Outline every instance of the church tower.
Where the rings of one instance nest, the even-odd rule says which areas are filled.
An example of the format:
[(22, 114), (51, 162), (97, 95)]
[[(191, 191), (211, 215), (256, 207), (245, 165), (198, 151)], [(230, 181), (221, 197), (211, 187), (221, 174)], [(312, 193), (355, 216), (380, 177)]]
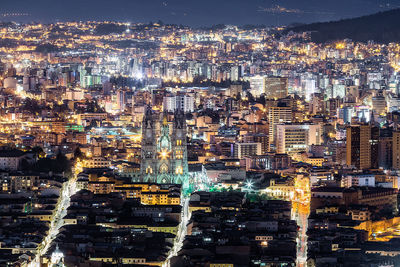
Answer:
[(173, 152), (172, 150), (174, 160), (173, 163), (173, 167), (175, 178), (176, 183), (183, 184), (187, 183), (188, 175), (187, 148), (187, 130), (185, 114), (182, 110), (178, 109), (174, 115), (173, 127), (172, 136)]
[(142, 180), (145, 181), (151, 180), (156, 173), (157, 169), (156, 160), (156, 148), (155, 146), (157, 138), (155, 130), (156, 126), (152, 109), (148, 106), (145, 113), (142, 124), (142, 131), (141, 154), (141, 170)]

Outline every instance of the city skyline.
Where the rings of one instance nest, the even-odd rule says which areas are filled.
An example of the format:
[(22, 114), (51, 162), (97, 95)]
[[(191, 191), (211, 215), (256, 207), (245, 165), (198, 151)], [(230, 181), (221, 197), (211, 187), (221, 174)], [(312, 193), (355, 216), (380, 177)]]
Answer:
[[(211, 1), (156, 0), (146, 2), (135, 0), (39, 1), (5, 0), (0, 8), (0, 19), (39, 20), (31, 23), (0, 23), (0, 267), (52, 267), (123, 266), (204, 267), (350, 267), (400, 267), (400, 29), (400, 9), (391, 2), (364, 0), (321, 2), (309, 0), (298, 3), (293, 0)], [(383, 10), (387, 11), (350, 19), (305, 25), (281, 26), (294, 20), (308, 22), (353, 17)], [(276, 27), (235, 25), (250, 24), (280, 24)]]

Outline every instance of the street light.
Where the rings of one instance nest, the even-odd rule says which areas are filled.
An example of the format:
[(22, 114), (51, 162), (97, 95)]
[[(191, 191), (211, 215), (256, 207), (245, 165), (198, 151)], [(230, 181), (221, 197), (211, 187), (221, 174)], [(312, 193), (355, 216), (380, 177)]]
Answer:
[(254, 184), (252, 180), (247, 180), (245, 183), (245, 188), (249, 191), (253, 190), (253, 186)]

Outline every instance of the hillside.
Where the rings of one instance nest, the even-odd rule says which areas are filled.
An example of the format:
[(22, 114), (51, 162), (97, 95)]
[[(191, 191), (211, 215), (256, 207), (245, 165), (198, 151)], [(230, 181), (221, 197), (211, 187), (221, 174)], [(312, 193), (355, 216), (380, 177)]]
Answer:
[(381, 43), (400, 42), (400, 9), (394, 9), (392, 10), (378, 13), (361, 17), (336, 21), (321, 23), (315, 23), (288, 28), (286, 32), (290, 31), (299, 32), (312, 32), (311, 37), (314, 42), (321, 43), (349, 38), (355, 41), (364, 42), (371, 40)]

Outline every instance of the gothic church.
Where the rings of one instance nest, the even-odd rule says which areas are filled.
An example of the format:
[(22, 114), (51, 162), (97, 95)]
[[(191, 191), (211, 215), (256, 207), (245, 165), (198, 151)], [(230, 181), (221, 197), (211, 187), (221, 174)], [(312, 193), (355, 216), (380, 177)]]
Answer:
[(141, 162), (141, 175), (144, 182), (182, 184), (186, 185), (188, 178), (187, 147), (187, 142), (186, 138), (187, 134), (185, 115), (183, 111), (179, 110), (174, 113), (174, 117), (172, 125), (172, 133), (170, 130), (170, 124), (168, 122), (166, 113), (157, 114), (149, 107), (147, 107), (142, 124)]

